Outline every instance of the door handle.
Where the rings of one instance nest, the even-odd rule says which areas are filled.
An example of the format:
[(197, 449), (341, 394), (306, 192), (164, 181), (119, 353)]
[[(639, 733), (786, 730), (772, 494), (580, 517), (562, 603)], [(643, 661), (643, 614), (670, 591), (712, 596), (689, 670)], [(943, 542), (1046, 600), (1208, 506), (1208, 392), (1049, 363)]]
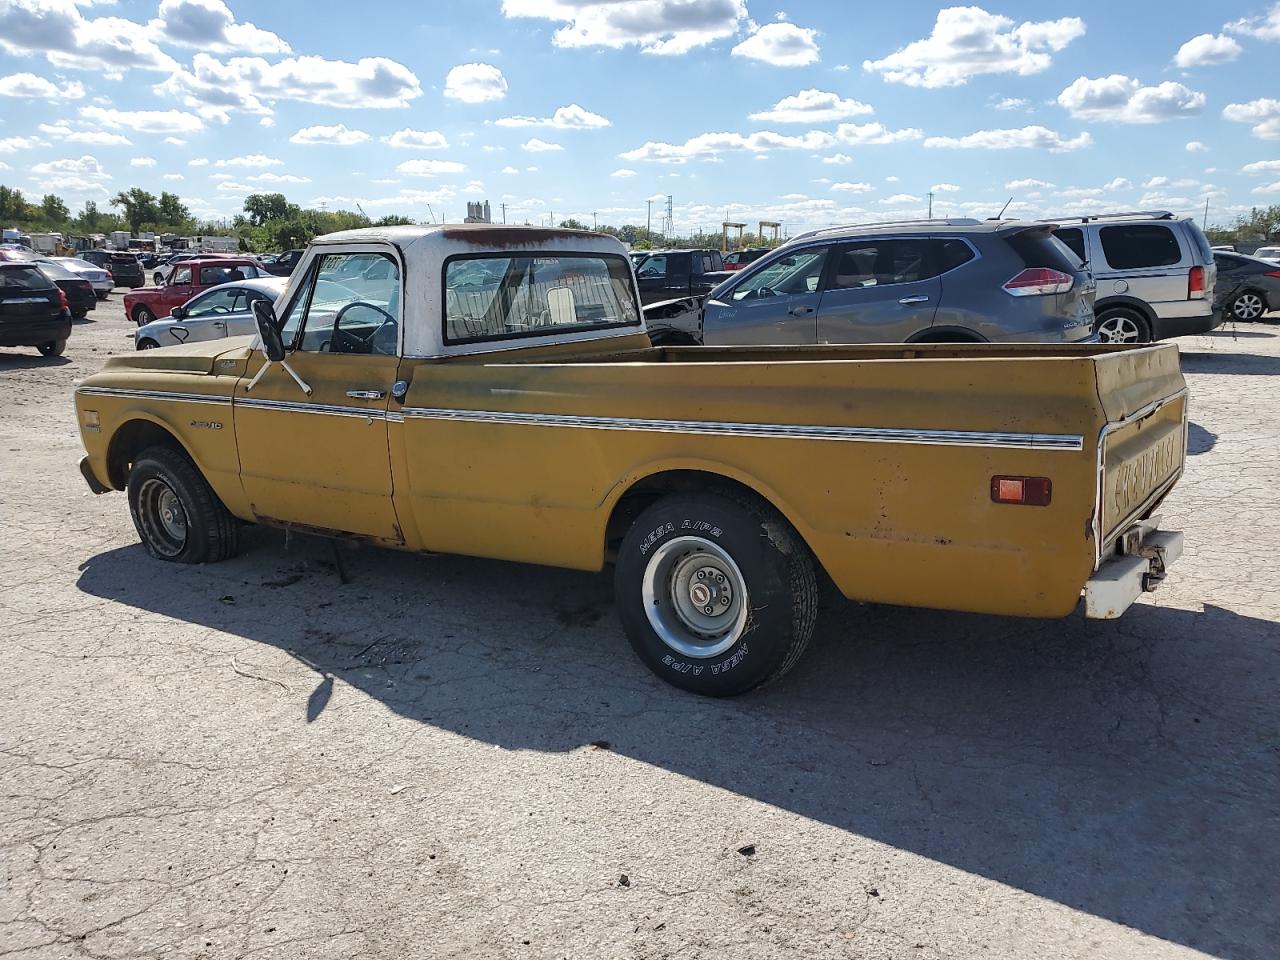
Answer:
[(798, 306), (791, 308), (788, 312), (790, 316), (801, 316), (813, 313), (815, 309), (811, 306)]
[(350, 390), (345, 393), (347, 397), (355, 399), (376, 400), (384, 398), (386, 395), (385, 391), (375, 390)]
[(930, 298), (925, 295), (917, 295), (903, 298), (898, 301), (902, 305), (928, 302)]

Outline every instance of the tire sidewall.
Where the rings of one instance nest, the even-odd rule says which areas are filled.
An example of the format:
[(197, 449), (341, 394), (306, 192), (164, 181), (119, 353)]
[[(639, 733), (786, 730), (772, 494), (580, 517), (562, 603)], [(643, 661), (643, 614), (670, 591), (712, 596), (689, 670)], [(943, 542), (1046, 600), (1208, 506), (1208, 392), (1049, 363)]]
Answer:
[(139, 306), (134, 312), (134, 320), (136, 325), (140, 327), (155, 320), (155, 315), (146, 307)]
[[(171, 465), (158, 458), (144, 457), (132, 466), (128, 479), (128, 499), (131, 516), (142, 544), (153, 558), (169, 562), (187, 563), (201, 562), (208, 553), (207, 532), (199, 511), (200, 496), (182, 470), (174, 469)], [(176, 555), (171, 556), (157, 550), (150, 538), (142, 519), (139, 498), (140, 488), (148, 479), (158, 479), (167, 485), (177, 497), (186, 515), (187, 523), (187, 538), (182, 550)]]
[(1137, 343), (1152, 343), (1152, 333), (1150, 323), (1138, 311), (1128, 308), (1115, 308), (1117, 309), (1106, 310), (1096, 323), (1099, 327), (1108, 320), (1121, 317), (1131, 320), (1138, 329), (1138, 338)]
[[(622, 623), (635, 652), (655, 674), (677, 687), (708, 696), (731, 696), (751, 689), (770, 679), (786, 658), (794, 628), (793, 605), (788, 572), (790, 560), (766, 530), (767, 522), (728, 499), (711, 496), (670, 496), (644, 511), (625, 537), (618, 554), (615, 576), (616, 603)], [(649, 559), (663, 543), (684, 536), (698, 536), (716, 544), (731, 556), (746, 582), (749, 604), (747, 622), (739, 640), (717, 657), (691, 658), (669, 647), (655, 632), (646, 614), (641, 587)]]
[[(1251, 291), (1245, 291), (1232, 299), (1228, 308), (1231, 319), (1237, 322), (1257, 322), (1261, 320), (1267, 311), (1262, 296)], [(1263, 308), (1258, 315), (1250, 319), (1243, 318), (1237, 315), (1236, 310), (1240, 302), (1245, 296), (1252, 296), (1257, 297)]]

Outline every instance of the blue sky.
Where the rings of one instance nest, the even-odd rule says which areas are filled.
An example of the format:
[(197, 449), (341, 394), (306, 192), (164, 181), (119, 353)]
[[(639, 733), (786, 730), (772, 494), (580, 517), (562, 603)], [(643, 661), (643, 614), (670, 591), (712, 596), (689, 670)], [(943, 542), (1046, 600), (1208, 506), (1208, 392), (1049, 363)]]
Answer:
[(781, 219), (789, 232), (825, 224), (923, 215), (931, 189), (935, 214), (993, 216), (1012, 194), (1017, 216), (1159, 207), (1200, 215), (1208, 198), (1211, 223), (1280, 197), (1280, 2), (1080, 2), (1067, 6), (1002, 2), (960, 8), (903, 0), (888, 7), (848, 2), (729, 0), (472, 0), (468, 3), (300, 2), (0, 0), (0, 181), (32, 194), (58, 192), (74, 207), (131, 186), (177, 191), (200, 216), (232, 216), (248, 192), (277, 191), (302, 204), (459, 220), (467, 200), (489, 200), (513, 222), (599, 218), (600, 223), (642, 223), (651, 197), (658, 228), (666, 195), (672, 195), (676, 229), (716, 228), (721, 220)]

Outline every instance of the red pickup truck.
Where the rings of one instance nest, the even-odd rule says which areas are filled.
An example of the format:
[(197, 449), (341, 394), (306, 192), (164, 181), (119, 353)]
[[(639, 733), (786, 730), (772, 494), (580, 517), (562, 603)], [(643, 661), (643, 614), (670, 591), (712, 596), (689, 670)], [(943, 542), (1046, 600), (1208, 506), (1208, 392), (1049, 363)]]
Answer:
[(174, 267), (167, 281), (162, 285), (136, 289), (124, 295), (125, 314), (141, 326), (163, 316), (167, 316), (174, 307), (179, 306), (208, 288), (229, 282), (268, 276), (253, 260), (245, 257), (203, 257), (182, 262)]

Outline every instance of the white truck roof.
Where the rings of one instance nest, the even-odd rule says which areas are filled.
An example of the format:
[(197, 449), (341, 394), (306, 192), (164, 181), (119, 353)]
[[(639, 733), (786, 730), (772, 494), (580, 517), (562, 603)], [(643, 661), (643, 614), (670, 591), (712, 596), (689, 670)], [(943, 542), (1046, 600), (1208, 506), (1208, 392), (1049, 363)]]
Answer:
[[(346, 251), (387, 251), (400, 262), (403, 291), (403, 355), (411, 357), (436, 357), (511, 349), (511, 342), (445, 344), (443, 334), (443, 262), (450, 256), (488, 254), (499, 257), (536, 253), (553, 256), (557, 253), (614, 255), (626, 259), (627, 247), (614, 237), (589, 231), (496, 224), (446, 224), (373, 227), (338, 232), (315, 238), (291, 276), (289, 288), (278, 302), (281, 311), (305, 279), (312, 259), (339, 247)], [(642, 318), (638, 325), (606, 330), (586, 330), (547, 336), (546, 343), (563, 343), (633, 335), (644, 330)]]

